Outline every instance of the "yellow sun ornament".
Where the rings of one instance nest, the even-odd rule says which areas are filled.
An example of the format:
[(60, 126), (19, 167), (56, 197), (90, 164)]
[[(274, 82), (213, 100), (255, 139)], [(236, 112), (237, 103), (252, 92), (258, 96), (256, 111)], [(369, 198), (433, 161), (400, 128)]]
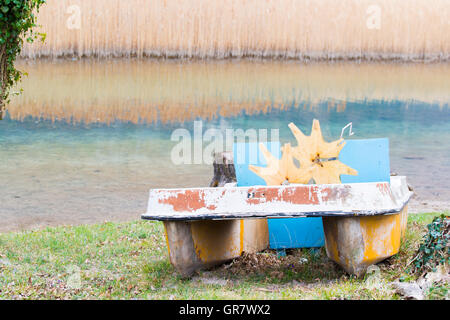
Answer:
[[(260, 167), (249, 165), (249, 169), (265, 180), (268, 185), (279, 185), (287, 180), (290, 183), (307, 184), (312, 178), (316, 184), (330, 184), (341, 183), (340, 175), (344, 174), (351, 175), (358, 175), (357, 171), (344, 164), (338, 160), (339, 153), (345, 145), (344, 138), (328, 143), (323, 140), (319, 121), (314, 118), (311, 135), (306, 137), (292, 122), (289, 126), (299, 145), (293, 148), (289, 143), (284, 145), (281, 149), (282, 155), (281, 159), (278, 159), (271, 154), (263, 144), (260, 144), (260, 149), (264, 156), (267, 162), (267, 167)], [(294, 158), (298, 161), (301, 166), (296, 166)]]

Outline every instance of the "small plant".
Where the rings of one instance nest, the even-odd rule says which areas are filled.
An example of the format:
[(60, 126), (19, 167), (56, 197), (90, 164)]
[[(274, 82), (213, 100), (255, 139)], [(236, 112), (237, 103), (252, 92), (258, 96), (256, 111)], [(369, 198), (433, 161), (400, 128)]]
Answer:
[(449, 299), (449, 288), (447, 285), (443, 284), (438, 284), (431, 287), (430, 287), (427, 294), (427, 298), (431, 300), (438, 300)]
[(418, 273), (422, 274), (431, 271), (436, 271), (436, 266), (443, 264), (450, 264), (450, 247), (449, 243), (450, 233), (450, 217), (442, 215), (440, 217), (435, 217), (431, 223), (427, 225), (428, 231), (424, 236), (423, 240), (414, 259), (413, 271), (417, 274)]
[(8, 98), (10, 89), (15, 83), (19, 82), (23, 73), (15, 68), (14, 63), (17, 57), (21, 53), (24, 37), (27, 42), (33, 42), (36, 38), (40, 37), (43, 42), (45, 38), (45, 34), (40, 33), (36, 33), (32, 30), (36, 25), (36, 19), (35, 12), (39, 11), (40, 6), (46, 2), (45, 0), (0, 0), (0, 119), (1, 121), (5, 103), (9, 103)]

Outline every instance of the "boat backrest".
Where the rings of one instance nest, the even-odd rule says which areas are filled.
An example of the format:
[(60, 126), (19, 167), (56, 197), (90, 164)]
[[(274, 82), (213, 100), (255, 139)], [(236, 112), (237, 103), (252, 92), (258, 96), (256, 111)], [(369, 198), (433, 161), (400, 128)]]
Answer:
[[(362, 139), (346, 140), (346, 144), (340, 153), (339, 160), (345, 164), (358, 171), (358, 175), (354, 176), (348, 175), (342, 175), (341, 178), (342, 183), (348, 183), (390, 181), (389, 142), (388, 138), (379, 138), (375, 139)], [(247, 168), (250, 164), (264, 167), (266, 163), (257, 143), (235, 143), (233, 147), (233, 156), (238, 186), (266, 185), (265, 181)], [(274, 142), (268, 142), (264, 143), (268, 150), (277, 158), (281, 158), (280, 142), (276, 141)]]
[(389, 142), (389, 138), (379, 138), (375, 139), (362, 139), (346, 140), (346, 144), (340, 153), (339, 160), (345, 164), (358, 171), (358, 175), (354, 176), (348, 175), (341, 175), (341, 183), (376, 182), (385, 181), (389, 183), (390, 179)]
[[(346, 140), (346, 144), (340, 153), (339, 160), (345, 164), (358, 171), (358, 175), (354, 176), (348, 175), (341, 175), (341, 179), (342, 183), (376, 182), (381, 181), (390, 181), (389, 142), (388, 138), (378, 138), (376, 139), (362, 139)], [(324, 245), (324, 236), (322, 222), (322, 218), (282, 218), (280, 219), (269, 219), (268, 222), (270, 242), (270, 247), (274, 249), (287, 248), (314, 247), (320, 247)], [(237, 186), (243, 186), (266, 185), (265, 181), (247, 168), (249, 164), (260, 166), (265, 166), (266, 162), (259, 148), (258, 143), (235, 143), (233, 146), (233, 156), (236, 174)], [(279, 141), (265, 143), (268, 150), (277, 158), (281, 158), (280, 143)]]

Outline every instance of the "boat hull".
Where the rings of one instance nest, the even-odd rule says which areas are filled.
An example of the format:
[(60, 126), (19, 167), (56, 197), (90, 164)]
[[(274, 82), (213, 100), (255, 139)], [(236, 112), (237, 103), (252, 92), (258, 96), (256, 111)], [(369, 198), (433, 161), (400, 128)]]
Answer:
[(406, 230), (407, 212), (407, 206), (405, 206), (401, 212), (396, 214), (373, 216), (345, 217), (323, 217), (323, 223), (325, 238), (326, 251), (329, 258), (337, 263), (346, 271), (351, 274), (358, 276), (364, 275), (368, 267), (381, 261), (398, 253), (400, 248), (401, 242)]
[(170, 261), (175, 268), (182, 276), (187, 277), (191, 275), (196, 271), (214, 266), (240, 256), (244, 252), (253, 253), (266, 249), (269, 244), (269, 236), (267, 224), (267, 219), (244, 219), (240, 220), (211, 220), (189, 221), (164, 221), (166, 240)]
[(406, 228), (407, 212), (406, 206), (413, 193), (409, 190), (404, 177), (391, 177), (391, 182), (324, 185), (258, 186), (248, 187), (238, 187), (232, 186), (213, 188), (169, 189), (151, 190), (148, 211), (142, 215), (143, 219), (164, 221), (170, 261), (183, 276), (189, 276), (196, 270), (207, 268), (224, 262), (239, 256), (244, 252), (252, 253), (266, 249), (269, 245), (269, 234), (267, 218), (281, 218), (322, 217), (325, 236), (325, 243), (328, 256), (350, 273), (359, 276), (365, 273), (368, 266), (398, 253), (401, 240)]

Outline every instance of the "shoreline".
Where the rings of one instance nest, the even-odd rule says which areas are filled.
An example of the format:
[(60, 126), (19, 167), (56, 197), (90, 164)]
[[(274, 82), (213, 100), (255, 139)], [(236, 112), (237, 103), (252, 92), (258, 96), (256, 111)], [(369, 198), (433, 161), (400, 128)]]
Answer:
[(96, 54), (88, 55), (66, 54), (57, 56), (49, 55), (40, 55), (36, 57), (26, 56), (17, 56), (17, 62), (24, 64), (30, 64), (42, 62), (52, 63), (65, 62), (116, 62), (120, 61), (143, 62), (156, 62), (192, 63), (249, 62), (262, 63), (266, 62), (310, 64), (356, 64), (360, 63), (371, 64), (450, 64), (450, 53), (445, 55), (438, 53), (432, 56), (428, 57), (421, 55), (408, 56), (403, 54), (387, 54), (375, 52), (367, 52), (358, 54), (348, 53), (334, 53), (331, 57), (329, 53), (317, 54), (309, 54), (305, 53), (285, 56), (280, 54), (268, 54), (263, 56), (255, 54), (240, 55), (210, 56), (200, 57), (202, 56), (172, 55), (167, 55), (145, 54), (141, 55), (133, 54)]
[(107, 61), (109, 62), (118, 60), (131, 61), (149, 61), (162, 62), (166, 61), (177, 62), (217, 62), (228, 61), (232, 62), (247, 61), (263, 62), (267, 61), (272, 62), (280, 62), (315, 63), (347, 63), (402, 64), (445, 64), (450, 63), (450, 54), (437, 53), (426, 56), (422, 54), (411, 55), (403, 54), (375, 52), (354, 53), (350, 52), (335, 53), (331, 54), (326, 52), (317, 54), (300, 53), (296, 54), (270, 52), (264, 55), (260, 55), (256, 53), (250, 53), (242, 55), (235, 55), (232, 53), (220, 56), (208, 55), (204, 56), (196, 55), (186, 55), (179, 53), (171, 55), (163, 54), (146, 53), (139, 55), (135, 53), (127, 53), (119, 54), (107, 53), (101, 54), (95, 53), (88, 55), (79, 55), (75, 53), (67, 53), (55, 56), (48, 54), (44, 54), (37, 56), (20, 56), (16, 59), (21, 62), (30, 62), (30, 63), (42, 61), (48, 62), (71, 61)]
[(413, 197), (408, 204), (408, 213), (416, 214), (417, 213), (440, 212), (449, 212), (450, 210), (450, 201), (448, 201), (430, 200), (430, 201), (422, 199), (415, 199), (413, 195)]
[[(34, 217), (27, 216), (7, 219), (0, 227), (0, 233), (32, 232), (44, 229), (48, 227), (62, 227), (84, 225), (89, 225), (110, 222), (128, 222), (136, 220), (140, 220), (140, 213), (128, 213), (109, 215), (101, 213), (95, 216), (74, 216), (70, 214), (46, 215), (41, 215)], [(413, 197), (408, 204), (408, 214), (415, 214), (439, 212), (450, 214), (450, 201), (444, 201), (417, 199)], [(144, 212), (145, 208), (141, 211)]]

